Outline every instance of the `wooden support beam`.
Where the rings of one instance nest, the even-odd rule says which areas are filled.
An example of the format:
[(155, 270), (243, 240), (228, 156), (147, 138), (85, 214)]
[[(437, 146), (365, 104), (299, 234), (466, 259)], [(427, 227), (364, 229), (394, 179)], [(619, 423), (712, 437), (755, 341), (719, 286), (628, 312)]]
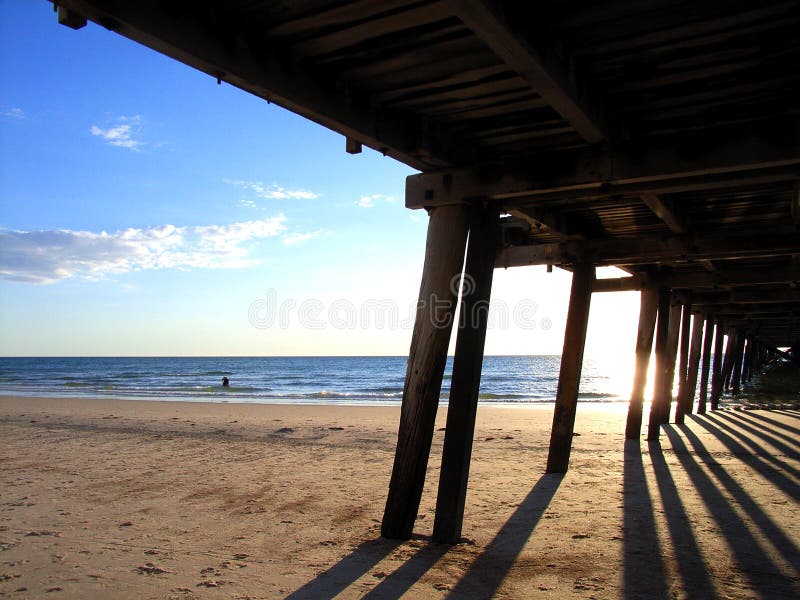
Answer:
[(712, 355), (711, 354), (714, 331), (714, 322), (711, 316), (707, 315), (705, 318), (705, 326), (702, 355), (702, 365), (697, 410), (698, 414), (705, 414), (707, 406), (709, 378), (711, 370)]
[[(763, 304), (712, 304), (715, 314), (729, 318), (740, 318), (757, 317), (772, 318), (776, 317), (783, 318), (789, 318), (796, 315), (800, 315), (800, 304), (790, 302), (784, 303), (775, 303), (767, 302)], [(769, 299), (771, 295), (769, 291), (765, 298)]]
[[(589, 256), (597, 266), (627, 266), (666, 263), (698, 263), (704, 260), (729, 260), (783, 256), (800, 253), (800, 236), (793, 230), (750, 231), (739, 235), (668, 235), (640, 236), (636, 238), (602, 238), (583, 241), (571, 241), (549, 244), (537, 244), (505, 247), (498, 252), (496, 266), (500, 268), (547, 264), (571, 264), (582, 256)], [(714, 274), (708, 273), (706, 281), (713, 281)]]
[(661, 406), (662, 411), (660, 414), (661, 424), (667, 424), (669, 420), (673, 398), (673, 392), (678, 351), (679, 337), (681, 329), (681, 318), (682, 308), (680, 303), (677, 299), (673, 297), (670, 312), (670, 319), (667, 343), (667, 350), (666, 375), (663, 385), (665, 386), (662, 392), (664, 400)]
[(691, 414), (693, 408), (695, 393), (697, 386), (698, 375), (703, 347), (703, 336), (704, 320), (702, 314), (696, 313), (694, 315), (691, 336), (691, 345), (689, 355), (689, 361), (685, 388), (682, 395), (679, 399), (676, 415), (676, 423), (682, 423), (684, 419), (684, 414)]
[[(671, 232), (676, 233), (688, 233), (690, 230), (685, 224), (683, 216), (678, 213), (673, 206), (669, 203), (658, 193), (652, 191), (648, 191), (641, 194), (640, 198), (646, 206), (667, 225)], [(707, 272), (713, 272), (716, 270), (711, 260), (703, 259), (700, 262)]]
[(87, 19), (80, 14), (70, 9), (63, 6), (58, 6), (58, 23), (75, 30), (85, 27), (87, 23)]
[(307, 14), (267, 27), (264, 33), (272, 37), (281, 37), (294, 35), (312, 30), (320, 30), (331, 27), (341, 27), (358, 20), (370, 18), (386, 12), (401, 9), (409, 4), (407, 0), (383, 0), (379, 3), (373, 4), (355, 4), (335, 5), (331, 8), (320, 8), (313, 10)]
[(678, 380), (678, 393), (676, 401), (676, 413), (675, 422), (679, 424), (683, 424), (683, 418), (686, 411), (685, 401), (685, 397), (687, 393), (689, 353), (691, 325), (691, 307), (688, 303), (683, 305), (681, 321), (679, 357)]
[(498, 10), (483, 0), (451, 0), (450, 4), (457, 17), (491, 49), (493, 53), (515, 71), (558, 113), (565, 119), (584, 140), (593, 145), (608, 137), (605, 120), (598, 110), (587, 101), (585, 90), (579, 91), (579, 83), (575, 80), (574, 71), (557, 61), (555, 53), (541, 54), (524, 39), (515, 33)]
[(648, 289), (641, 292), (638, 328), (635, 355), (635, 369), (633, 385), (627, 417), (625, 437), (629, 440), (638, 440), (641, 434), (643, 403), (648, 369), (653, 342), (655, 325), (659, 301), (659, 289)]
[(696, 295), (698, 305), (710, 306), (729, 305), (746, 305), (740, 308), (741, 312), (757, 310), (754, 305), (800, 303), (800, 289), (759, 287), (748, 289), (736, 289), (730, 292), (716, 292), (700, 293)]
[[(665, 274), (635, 273), (631, 276), (597, 279), (593, 284), (593, 292), (601, 293), (605, 292), (638, 291), (651, 287), (667, 286), (677, 290), (689, 289), (693, 290), (702, 290), (731, 291), (738, 287), (748, 287), (786, 284), (796, 287), (800, 284), (800, 268), (794, 267), (767, 268), (756, 270), (751, 268), (716, 270), (712, 273), (704, 271), (678, 273), (669, 275)], [(729, 296), (722, 296), (726, 302)], [(748, 308), (751, 313), (757, 309)], [(757, 307), (760, 311), (766, 307)], [(701, 292), (701, 300), (705, 299)], [(714, 312), (720, 312), (717, 307)]]
[(412, 175), (406, 178), (406, 206), (410, 209), (465, 202), (477, 197), (503, 200), (506, 207), (522, 206), (544, 200), (553, 195), (561, 197), (572, 192), (580, 194), (595, 193), (605, 196), (651, 192), (662, 193), (695, 189), (720, 189), (749, 178), (768, 177), (782, 181), (796, 181), (800, 170), (800, 118), (784, 119), (721, 128), (718, 134), (701, 138), (691, 153), (687, 153), (684, 147), (651, 144), (646, 147), (622, 151), (593, 149), (554, 153), (546, 156), (520, 157), (516, 162), (490, 163), (478, 166)]
[(351, 137), (346, 137), (346, 152), (349, 154), (360, 154), (363, 149), (361, 142)]
[(689, 192), (707, 192), (711, 194), (723, 194), (727, 191), (747, 187), (784, 185), (800, 176), (800, 170), (795, 164), (774, 166), (765, 166), (733, 172), (679, 176), (668, 178), (643, 179), (627, 183), (618, 183), (610, 187), (596, 186), (587, 187), (583, 186), (574, 187), (566, 186), (556, 189), (534, 190), (524, 193), (516, 193), (504, 198), (508, 205), (516, 205), (522, 207), (533, 205), (560, 205), (564, 203), (572, 203), (577, 200), (604, 199), (615, 196), (628, 197), (650, 192), (662, 195)]
[(668, 288), (661, 288), (659, 292), (659, 300), (656, 327), (655, 354), (655, 369), (654, 388), (649, 419), (647, 441), (658, 441), (661, 423), (661, 415), (666, 404), (668, 411), (668, 401), (665, 395), (666, 382), (668, 370), (667, 363), (668, 339), (670, 324), (670, 292)]
[[(399, 29), (425, 25), (446, 19), (449, 15), (442, 2), (434, 2), (419, 5), (407, 4), (394, 10), (372, 15), (370, 19), (365, 20), (362, 16), (355, 17), (350, 21), (339, 24), (335, 31), (296, 41), (292, 45), (292, 52), (301, 57), (329, 54), (383, 35), (396, 33)], [(330, 25), (324, 25), (323, 30), (330, 27)]]
[(580, 379), (591, 298), (591, 284), (595, 275), (595, 266), (585, 263), (580, 263), (574, 268), (564, 339), (559, 378), (547, 465), (547, 473), (565, 473), (568, 467), (574, 428), (574, 423), (579, 390)]
[(713, 359), (712, 390), (710, 402), (710, 407), (712, 411), (717, 410), (723, 387), (723, 347), (725, 330), (721, 321), (717, 319), (716, 323)]
[(676, 213), (673, 207), (669, 206), (665, 200), (658, 194), (653, 192), (645, 192), (640, 197), (644, 204), (657, 216), (666, 224), (673, 233), (686, 233), (687, 229), (682, 220)]
[(443, 449), (433, 534), (435, 541), (453, 544), (459, 542), (462, 527), (477, 407), (494, 266), (494, 255), (499, 236), (499, 212), (496, 206), (485, 208), (476, 206), (472, 211), (464, 276), (466, 282), (461, 299), (461, 314), (453, 364), (445, 439)]
[(581, 240), (585, 238), (581, 233), (576, 233), (564, 217), (555, 213), (541, 209), (528, 209), (524, 210), (511, 208), (506, 211), (516, 217), (524, 220), (532, 225), (537, 229), (551, 234), (556, 237), (559, 241), (564, 242), (572, 240)]
[(730, 290), (737, 287), (746, 286), (785, 284), (800, 285), (800, 266), (768, 268), (756, 270), (750, 268), (746, 269), (715, 269), (713, 273), (704, 270), (695, 272), (679, 273), (668, 275), (658, 275), (639, 273), (630, 276), (614, 278), (596, 279), (593, 285), (593, 292), (637, 291), (650, 287), (664, 285), (676, 290), (689, 289), (693, 290), (714, 289)]
[(395, 458), (381, 530), (383, 537), (406, 540), (411, 536), (416, 518), (423, 488), (451, 332), (457, 297), (458, 283), (462, 269), (468, 229), (467, 210), (464, 206), (439, 207), (431, 211), (419, 300), (407, 368)]
[(634, 291), (642, 291), (648, 288), (656, 287), (656, 278), (646, 275), (637, 274), (629, 277), (623, 277), (596, 279), (592, 285), (592, 291), (600, 293), (609, 292)]
[[(310, 71), (300, 62), (287, 60), (283, 53), (275, 52), (263, 30), (252, 24), (243, 23), (241, 29), (232, 29), (230, 24), (219, 18), (220, 7), (216, 14), (208, 12), (202, 4), (190, 12), (159, 0), (138, 0), (134, 2), (99, 2), (95, 0), (59, 0), (58, 4), (124, 36), (313, 121), (343, 135), (357, 140), (416, 169), (441, 168), (453, 159), (444, 148), (450, 146), (443, 137), (430, 145), (426, 140), (434, 133), (423, 130), (421, 122), (410, 114), (389, 109), (377, 109), (371, 104), (368, 96), (350, 94), (346, 88), (331, 80), (328, 74)], [(461, 151), (453, 147), (456, 153), (468, 150), (460, 144)]]

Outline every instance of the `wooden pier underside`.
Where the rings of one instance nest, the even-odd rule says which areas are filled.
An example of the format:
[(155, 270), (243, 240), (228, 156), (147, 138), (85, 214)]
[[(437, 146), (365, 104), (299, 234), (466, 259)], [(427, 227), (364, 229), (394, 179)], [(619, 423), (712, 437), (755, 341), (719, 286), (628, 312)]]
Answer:
[[(406, 206), (427, 209), (431, 216), (422, 292), (448, 294), (454, 272), (460, 274), (467, 245), (467, 274), (474, 270), (481, 301), (490, 299), (492, 259), (496, 267), (547, 265), (572, 270), (574, 275), (548, 471), (567, 470), (588, 307), (593, 291), (642, 290), (643, 300), (637, 343), (637, 371), (627, 431), (630, 440), (641, 436), (643, 382), (651, 349), (655, 345), (658, 384), (649, 421), (652, 440), (669, 418), (673, 375), (681, 381), (678, 420), (693, 410), (715, 409), (726, 383), (735, 389), (780, 348), (792, 347), (795, 359), (800, 351), (800, 91), (800, 4), (794, 1), (714, 0), (703, 2), (612, 0), (588, 3), (569, 0), (526, 2), (467, 0), (418, 1), (410, 0), (161, 1), (61, 0), (58, 20), (77, 29), (88, 19), (343, 134), (348, 153), (370, 147), (421, 171), (407, 179)], [(382, 529), (387, 536), (409, 537), (418, 508), (449, 333), (436, 328), (430, 307), (421, 307), (414, 331), (396, 462)], [(461, 529), (485, 322), (458, 331), (458, 419), (449, 424), (435, 537), (456, 542)], [(613, 280), (594, 280), (595, 266), (620, 266), (632, 276)], [(685, 340), (677, 357), (679, 331)]]

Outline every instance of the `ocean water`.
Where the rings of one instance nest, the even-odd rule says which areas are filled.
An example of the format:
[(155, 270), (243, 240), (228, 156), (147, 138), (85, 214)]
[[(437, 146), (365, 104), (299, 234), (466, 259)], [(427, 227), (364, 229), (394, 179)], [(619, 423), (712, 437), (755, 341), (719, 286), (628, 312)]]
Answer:
[[(94, 358), (0, 358), (0, 395), (113, 398), (223, 402), (329, 404), (372, 404), (401, 403), (407, 357), (176, 357)], [(484, 361), (480, 397), (481, 403), (521, 403), (552, 402), (555, 398), (560, 361), (559, 356), (487, 356)], [(587, 359), (584, 363), (581, 387), (581, 400), (599, 402), (626, 400), (630, 390), (628, 378), (622, 378)], [(442, 389), (442, 402), (448, 399), (452, 358), (449, 357)], [(230, 388), (222, 387), (222, 376), (230, 378)]]

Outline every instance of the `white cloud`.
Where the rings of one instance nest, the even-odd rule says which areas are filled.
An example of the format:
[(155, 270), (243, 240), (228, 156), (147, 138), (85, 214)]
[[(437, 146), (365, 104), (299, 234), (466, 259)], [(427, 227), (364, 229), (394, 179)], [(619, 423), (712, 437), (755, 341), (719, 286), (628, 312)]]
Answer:
[[(224, 180), (225, 182), (240, 188), (244, 189), (253, 194), (258, 198), (271, 200), (294, 199), (315, 199), (321, 197), (318, 193), (303, 189), (289, 189), (273, 184), (267, 185), (259, 181), (239, 180)], [(251, 199), (241, 200), (242, 204), (249, 207), (255, 207), (256, 203)]]
[(363, 196), (356, 202), (356, 206), (363, 208), (373, 208), (376, 202), (380, 202), (391, 203), (395, 201), (394, 197), (381, 194), (373, 194), (371, 195)]
[(283, 243), (286, 245), (293, 245), (305, 242), (311, 239), (318, 237), (322, 232), (318, 230), (318, 231), (299, 233), (294, 233), (288, 234), (283, 237)]
[(33, 231), (16, 231), (0, 230), (0, 277), (11, 281), (42, 284), (75, 277), (98, 279), (108, 274), (157, 269), (224, 268), (241, 268), (259, 262), (251, 256), (252, 242), (262, 239), (277, 236), (284, 232), (286, 216), (279, 215), (270, 219), (209, 226), (177, 227), (170, 224), (147, 229), (131, 228), (112, 233), (65, 230)]
[(104, 129), (96, 125), (92, 125), (89, 130), (92, 135), (103, 138), (109, 145), (126, 148), (137, 152), (143, 144), (139, 138), (141, 121), (141, 115), (136, 115), (131, 117), (122, 116), (118, 118), (116, 124), (106, 129)]
[(3, 116), (21, 120), (27, 118), (27, 115), (23, 109), (17, 107), (13, 107), (2, 112)]

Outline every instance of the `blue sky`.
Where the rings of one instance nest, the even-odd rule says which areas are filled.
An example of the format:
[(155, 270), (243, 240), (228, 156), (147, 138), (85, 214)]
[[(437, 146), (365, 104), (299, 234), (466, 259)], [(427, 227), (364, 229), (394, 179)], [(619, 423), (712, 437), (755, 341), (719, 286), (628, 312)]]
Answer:
[[(2, 0), (0, 10), (0, 355), (406, 355), (412, 330), (408, 317), (418, 292), (427, 216), (403, 207), (404, 178), (414, 171), (369, 149), (357, 156), (346, 154), (343, 137), (90, 23), (78, 32), (59, 25), (49, 2)], [(570, 274), (529, 268), (496, 272), (494, 294), (497, 314), (487, 339), (488, 354), (560, 353)], [(596, 296), (593, 305), (587, 354), (602, 356), (622, 352), (633, 362), (637, 294)], [(376, 307), (385, 312), (383, 324), (369, 310)]]

